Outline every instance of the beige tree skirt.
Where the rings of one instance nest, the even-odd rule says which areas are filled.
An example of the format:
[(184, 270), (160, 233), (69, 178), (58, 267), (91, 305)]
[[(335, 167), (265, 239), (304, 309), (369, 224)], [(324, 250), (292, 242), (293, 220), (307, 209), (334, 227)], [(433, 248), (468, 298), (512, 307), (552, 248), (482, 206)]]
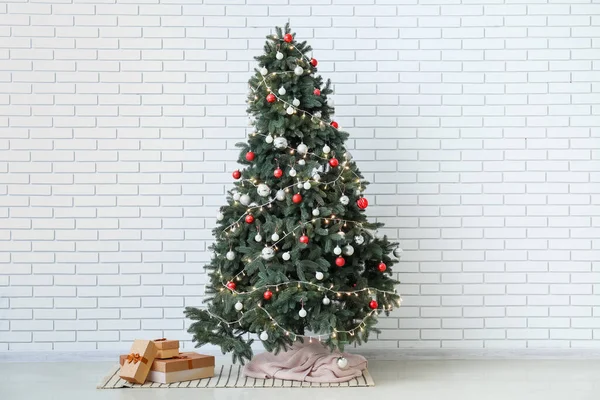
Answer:
[(121, 379), (118, 375), (120, 367), (117, 365), (111, 369), (110, 373), (98, 384), (97, 389), (111, 389), (132, 388), (136, 389), (153, 388), (270, 388), (293, 387), (303, 388), (308, 387), (367, 387), (375, 385), (370, 373), (365, 369), (362, 376), (343, 383), (321, 383), (301, 382), (288, 380), (272, 379), (262, 379), (248, 378), (242, 375), (242, 367), (238, 365), (221, 366), (216, 368), (214, 377), (197, 380), (164, 384), (152, 382), (147, 382), (143, 385), (130, 383)]

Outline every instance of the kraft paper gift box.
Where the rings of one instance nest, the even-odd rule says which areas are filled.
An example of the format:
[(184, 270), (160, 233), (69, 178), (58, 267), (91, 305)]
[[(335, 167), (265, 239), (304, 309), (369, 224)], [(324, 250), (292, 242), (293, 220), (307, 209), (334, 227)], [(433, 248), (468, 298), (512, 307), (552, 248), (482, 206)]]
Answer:
[[(192, 352), (181, 353), (177, 358), (167, 359), (156, 359), (153, 363), (147, 378), (148, 381), (160, 383), (169, 383), (186, 381), (206, 378), (214, 376), (215, 360), (214, 356), (203, 355)], [(120, 355), (120, 361), (122, 365), (127, 360), (127, 355)]]
[(165, 338), (160, 339), (156, 339), (153, 341), (158, 350), (155, 359), (168, 359), (179, 355), (179, 340), (168, 340)]
[(157, 349), (153, 341), (147, 340), (135, 340), (128, 355), (125, 355), (120, 369), (119, 376), (123, 379), (129, 382), (143, 384), (146, 380), (152, 364), (154, 361)]

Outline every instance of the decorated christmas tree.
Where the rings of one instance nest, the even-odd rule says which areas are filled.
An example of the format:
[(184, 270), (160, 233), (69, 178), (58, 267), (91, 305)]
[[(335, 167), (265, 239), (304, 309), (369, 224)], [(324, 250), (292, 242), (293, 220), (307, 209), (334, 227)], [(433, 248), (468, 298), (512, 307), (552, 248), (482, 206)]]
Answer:
[(366, 341), (371, 333), (376, 332), (377, 315), (399, 305), (400, 299), (394, 288), (398, 282), (392, 278), (391, 264), (396, 260), (390, 256), (397, 248), (397, 244), (375, 236), (375, 230), (384, 224), (369, 222), (365, 214), (368, 204), (364, 192), (368, 184), (343, 144), (349, 137), (332, 118), (334, 110), (327, 98), (332, 92), (329, 79), (325, 84), (317, 72), (318, 61), (310, 57), (311, 47), (305, 42), (297, 42), (287, 25), (285, 29), (277, 28), (275, 35), (268, 36), (263, 55), (256, 57), (259, 66), (249, 81), (248, 110), (253, 128), (247, 142), (236, 144), (240, 149), (239, 163), (246, 167), (232, 172), (235, 189), (228, 192), (227, 204), (220, 209), (214, 234), (216, 241), (211, 247), (215, 255), (206, 267), (210, 281), (206, 287), (208, 309), (187, 307), (185, 315), (193, 321), (189, 329), (198, 347), (208, 343), (220, 346), (224, 353), (232, 352), (234, 362), (252, 358), (252, 334), (258, 336), (266, 350), (276, 353), (286, 349), (296, 341), (320, 341), (331, 348), (343, 350), (345, 345)]

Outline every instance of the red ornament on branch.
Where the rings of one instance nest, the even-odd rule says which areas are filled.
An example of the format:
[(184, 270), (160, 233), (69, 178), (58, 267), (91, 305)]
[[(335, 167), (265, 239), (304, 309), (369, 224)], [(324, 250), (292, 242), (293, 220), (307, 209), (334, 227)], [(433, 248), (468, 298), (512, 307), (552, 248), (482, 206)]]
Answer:
[(314, 95), (316, 96), (320, 96), (321, 94), (321, 92), (319, 88), (315, 88), (313, 92)]
[(245, 157), (247, 161), (253, 161), (255, 158), (255, 153), (251, 151), (250, 151), (246, 153)]
[(235, 290), (236, 288), (236, 283), (231, 281), (229, 281), (228, 283), (227, 281), (226, 287), (231, 290)]
[(334, 168), (338, 166), (339, 165), (339, 161), (334, 157), (329, 160), (329, 165)]
[(339, 125), (336, 121), (332, 121), (330, 124), (333, 128), (338, 129)]
[(289, 34), (285, 34), (283, 40), (288, 43), (292, 42), (293, 38), (293, 36), (292, 35), (288, 33)]
[(280, 168), (276, 168), (278, 169), (275, 169), (273, 175), (277, 178), (281, 178), (283, 174), (283, 172)]
[(363, 210), (367, 208), (368, 206), (368, 201), (366, 198), (362, 197), (358, 199), (356, 203), (359, 209)]
[(336, 258), (335, 262), (338, 267), (343, 267), (345, 264), (345, 259), (342, 257), (340, 256)]
[(235, 170), (234, 172), (233, 170), (232, 177), (237, 180), (238, 178), (239, 180), (241, 176), (241, 172), (239, 170)]
[(378, 302), (375, 300), (371, 300), (369, 304), (369, 307), (374, 310), (378, 308)]
[(384, 272), (387, 268), (386, 264), (384, 262), (380, 262), (378, 266), (378, 270), (381, 272)]
[(301, 202), (302, 201), (302, 197), (301, 194), (297, 193), (293, 195), (292, 199), (293, 203), (297, 204)]
[(268, 289), (264, 292), (263, 297), (265, 300), (270, 300), (272, 298), (273, 294), (270, 290), (269, 291)]
[(307, 236), (303, 234), (304, 235), (300, 236), (299, 241), (302, 243), (307, 244), (309, 243), (309, 239), (308, 236)]
[(269, 93), (266, 97), (267, 102), (272, 103), (276, 101), (276, 97), (273, 93)]
[(311, 58), (310, 63), (313, 67), (316, 67), (318, 65), (318, 61), (314, 58)]
[(248, 224), (252, 224), (254, 222), (255, 218), (250, 214), (248, 214), (245, 218), (245, 222)]

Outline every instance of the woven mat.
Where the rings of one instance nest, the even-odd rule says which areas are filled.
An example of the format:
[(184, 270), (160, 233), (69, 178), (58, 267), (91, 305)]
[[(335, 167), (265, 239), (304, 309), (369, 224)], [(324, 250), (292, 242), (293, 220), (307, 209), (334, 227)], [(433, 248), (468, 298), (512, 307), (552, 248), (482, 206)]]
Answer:
[(328, 387), (369, 387), (375, 385), (370, 373), (365, 369), (362, 376), (343, 383), (321, 383), (301, 382), (288, 380), (272, 379), (258, 379), (245, 377), (242, 373), (242, 367), (238, 365), (222, 366), (216, 368), (214, 377), (190, 381), (166, 384), (151, 382), (147, 382), (143, 385), (130, 383), (121, 379), (118, 375), (120, 367), (117, 365), (111, 369), (110, 373), (98, 384), (97, 389), (112, 389), (131, 388), (135, 389), (154, 388), (270, 388), (293, 387), (304, 388), (315, 387), (319, 388)]

